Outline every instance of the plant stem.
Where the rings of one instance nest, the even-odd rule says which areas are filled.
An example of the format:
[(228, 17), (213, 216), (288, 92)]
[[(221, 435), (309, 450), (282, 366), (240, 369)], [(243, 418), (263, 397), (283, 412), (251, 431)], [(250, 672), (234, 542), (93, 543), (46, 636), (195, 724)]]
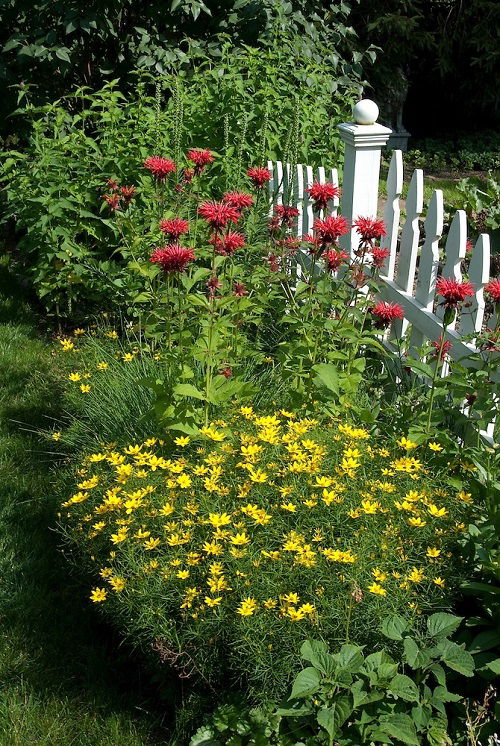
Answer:
[(426, 432), (430, 433), (431, 420), (436, 387), (436, 383), (438, 376), (440, 367), (440, 363), (442, 363), (442, 354), (446, 340), (446, 334), (447, 324), (443, 321), (443, 328), (441, 338), (441, 343), (438, 351), (436, 364), (432, 381), (427, 420), (426, 427)]

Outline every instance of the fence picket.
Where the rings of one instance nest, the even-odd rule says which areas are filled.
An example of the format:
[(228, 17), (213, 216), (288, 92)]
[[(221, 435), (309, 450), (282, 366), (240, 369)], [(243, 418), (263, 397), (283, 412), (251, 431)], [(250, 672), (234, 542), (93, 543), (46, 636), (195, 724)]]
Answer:
[(483, 288), (488, 283), (490, 268), (490, 239), (488, 234), (481, 234), (478, 239), (472, 253), (469, 268), (469, 279), (474, 286), (475, 292), (468, 312), (463, 312), (460, 319), (459, 330), (463, 335), (466, 335), (481, 331), (483, 323), (485, 308), (484, 292)]
[(383, 218), (386, 228), (386, 236), (382, 237), (381, 247), (390, 250), (390, 255), (385, 261), (380, 273), (392, 280), (394, 276), (397, 245), (400, 216), (400, 201), (403, 183), (403, 163), (401, 150), (394, 150), (392, 155), (386, 183), (387, 195), (387, 201), (384, 209)]
[[(432, 311), (434, 305), (435, 287), (439, 263), (439, 240), (442, 234), (444, 217), (443, 194), (442, 190), (435, 190), (430, 200), (425, 221), (425, 240), (421, 250), (415, 297), (427, 310)], [(425, 337), (421, 329), (413, 324), (410, 342), (411, 348), (418, 348), (424, 343)]]
[[(338, 173), (337, 169), (329, 169), (328, 176), (329, 180), (334, 186), (338, 188), (339, 184), (338, 179)], [(337, 215), (340, 201), (338, 197), (335, 197), (333, 200), (331, 212), (330, 214), (335, 216)]]
[[(460, 282), (462, 279), (461, 264), (466, 254), (467, 228), (466, 212), (458, 209), (451, 223), (445, 246), (445, 263), (442, 270), (442, 277), (448, 279), (453, 278)], [(444, 316), (445, 308), (439, 300), (435, 312), (438, 318), (442, 320)], [(447, 327), (453, 330), (456, 326), (456, 314), (454, 319)]]
[[(419, 218), (423, 209), (423, 173), (421, 169), (415, 169), (409, 187), (406, 203), (406, 221), (403, 227), (401, 235), (398, 269), (396, 280), (396, 286), (406, 293), (412, 294), (415, 276), (419, 239), (420, 235), (419, 224)], [(408, 319), (397, 319), (394, 323), (391, 332), (391, 339), (400, 338), (405, 334), (408, 327)]]
[[(304, 196), (304, 204), (303, 221), (302, 236), (312, 232), (312, 228), (314, 220), (314, 216), (312, 202), (309, 195), (309, 192), (305, 191)], [(306, 189), (310, 188), (314, 180), (313, 168), (310, 166), (305, 166), (305, 175)]]

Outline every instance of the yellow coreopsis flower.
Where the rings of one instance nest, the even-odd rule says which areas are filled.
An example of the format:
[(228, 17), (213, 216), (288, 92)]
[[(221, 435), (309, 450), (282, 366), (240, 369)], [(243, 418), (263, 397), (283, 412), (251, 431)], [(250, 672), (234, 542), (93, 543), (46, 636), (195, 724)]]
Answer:
[(177, 482), (178, 486), (184, 489), (189, 487), (192, 485), (192, 481), (188, 474), (182, 474), (177, 478)]
[(173, 442), (177, 445), (181, 447), (183, 447), (187, 446), (190, 442), (190, 437), (188, 436), (180, 436), (176, 438), (175, 438)]
[(112, 587), (115, 592), (121, 592), (125, 587), (126, 583), (124, 579), (120, 577), (114, 577), (109, 579), (109, 581)]
[(97, 603), (105, 601), (107, 597), (107, 593), (106, 589), (97, 587), (92, 590), (90, 597), (93, 603)]
[(289, 502), (287, 503), (283, 503), (279, 506), (284, 510), (285, 510), (289, 512), (296, 512), (297, 508), (297, 506), (293, 503)]
[(207, 596), (204, 598), (204, 602), (208, 607), (213, 608), (219, 606), (221, 601), (222, 601), (222, 597), (212, 598), (211, 598)]
[(241, 546), (250, 543), (250, 539), (244, 530), (241, 532), (236, 534), (229, 539), (231, 543), (236, 546)]
[(443, 450), (443, 448), (439, 443), (433, 442), (429, 442), (428, 445), (429, 449), (433, 451), (438, 452)]
[(442, 588), (446, 587), (445, 586), (445, 580), (440, 577), (437, 577), (433, 579), (433, 583)]
[(108, 369), (109, 365), (107, 362), (102, 361), (97, 364), (97, 370), (103, 371)]
[(408, 451), (413, 449), (417, 447), (417, 443), (413, 442), (405, 437), (402, 437), (401, 439), (397, 441), (397, 445), (398, 445), (402, 447), (406, 450)]
[(434, 517), (443, 517), (447, 515), (448, 511), (444, 507), (439, 509), (436, 505), (432, 504), (428, 507), (428, 512)]
[(88, 393), (91, 389), (91, 385), (89, 384), (81, 384), (80, 387), (81, 392), (84, 393)]
[(368, 586), (368, 591), (373, 594), (383, 596), (387, 595), (387, 593), (386, 589), (382, 587), (382, 586), (375, 582)]
[(59, 441), (61, 437), (62, 433), (59, 431), (57, 431), (52, 433), (51, 438), (55, 441)]
[(176, 573), (176, 577), (179, 579), (184, 580), (188, 578), (189, 578), (190, 574), (189, 570), (180, 570)]
[(273, 599), (272, 598), (268, 598), (267, 600), (262, 603), (263, 607), (268, 610), (273, 609), (277, 606), (277, 602)]
[(215, 528), (219, 528), (225, 525), (231, 524), (231, 518), (229, 514), (225, 513), (210, 513), (209, 515), (208, 522)]
[(417, 583), (421, 582), (425, 577), (424, 571), (419, 569), (415, 567), (414, 566), (411, 572), (408, 576), (408, 580)]
[(420, 517), (413, 518), (413, 517), (408, 519), (408, 523), (410, 526), (417, 527), (417, 528), (424, 527), (426, 524), (425, 520), (424, 522)]
[(251, 481), (257, 483), (264, 483), (269, 479), (268, 474), (259, 469), (254, 470), (250, 469), (249, 472), (249, 476)]
[(258, 603), (254, 598), (248, 597), (243, 599), (236, 611), (236, 613), (242, 616), (250, 616), (254, 614), (258, 608)]
[(383, 572), (378, 568), (374, 568), (376, 569), (372, 570), (372, 575), (374, 576), (375, 580), (381, 583), (385, 582), (387, 579), (387, 574)]
[(77, 372), (69, 374), (68, 379), (73, 382), (77, 382), (81, 380), (81, 377), (79, 373)]
[(122, 356), (122, 360), (125, 362), (129, 362), (133, 360), (134, 359), (134, 355), (131, 353), (126, 353)]
[(150, 551), (158, 547), (161, 542), (160, 538), (155, 538), (151, 537), (153, 538), (148, 539), (143, 545), (147, 551)]
[(282, 600), (287, 604), (295, 605), (299, 603), (300, 599), (297, 593), (293, 592), (290, 593), (282, 596), (281, 595)]
[(440, 553), (441, 555), (441, 550), (437, 549), (438, 548), (427, 547), (426, 555), (430, 558), (434, 558), (439, 557)]
[(301, 609), (297, 609), (291, 606), (286, 609), (285, 615), (289, 618), (294, 622), (301, 621), (307, 615)]

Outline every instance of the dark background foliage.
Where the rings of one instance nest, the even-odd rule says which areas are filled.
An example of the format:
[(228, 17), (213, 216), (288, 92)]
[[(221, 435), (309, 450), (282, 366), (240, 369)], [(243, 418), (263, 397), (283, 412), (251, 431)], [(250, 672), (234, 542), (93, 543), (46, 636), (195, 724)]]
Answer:
[[(413, 134), (423, 136), (459, 129), (493, 127), (498, 123), (498, 95), (500, 4), (493, 0), (352, 0), (333, 3), (315, 0), (110, 0), (0, 0), (0, 79), (6, 89), (0, 105), (1, 131), (8, 135), (18, 126), (7, 116), (28, 97), (35, 104), (46, 103), (80, 85), (99, 87), (107, 80), (119, 77), (123, 88), (134, 86), (133, 71), (139, 68), (161, 73), (188, 71), (198, 50), (217, 58), (221, 53), (221, 34), (229, 36), (233, 45), (270, 46), (280, 31), (295, 34), (304, 57), (321, 59), (326, 46), (339, 62), (338, 77), (359, 78), (364, 74), (370, 85), (366, 92), (382, 104), (387, 115), (404, 104), (403, 121)], [(365, 54), (372, 44), (379, 48), (376, 65), (372, 65), (375, 53)]]

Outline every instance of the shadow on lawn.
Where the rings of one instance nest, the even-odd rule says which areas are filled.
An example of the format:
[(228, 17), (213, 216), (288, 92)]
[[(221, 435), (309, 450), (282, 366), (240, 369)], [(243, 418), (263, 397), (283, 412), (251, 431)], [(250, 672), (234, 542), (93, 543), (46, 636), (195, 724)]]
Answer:
[[(58, 500), (53, 485), (64, 476), (64, 456), (51, 451), (33, 431), (58, 417), (59, 385), (51, 350), (35, 330), (36, 317), (24, 299), (25, 295), (4, 267), (0, 266), (0, 578), (0, 701), (0, 744), (62, 743), (81, 744), (115, 743), (77, 733), (79, 716), (109, 719), (110, 715), (127, 719), (134, 739), (119, 741), (124, 744), (164, 743), (167, 739), (166, 722), (158, 696), (129, 649), (121, 645), (118, 636), (102, 623), (88, 601), (88, 585), (68, 575), (68, 567), (59, 551), (59, 537), (52, 529)], [(15, 710), (9, 711), (7, 703), (23, 699), (26, 707), (33, 698), (38, 702), (53, 701), (55, 696), (64, 700), (63, 710), (74, 708), (75, 730), (67, 740), (43, 740), (19, 732), (19, 741), (6, 733), (18, 716)]]

